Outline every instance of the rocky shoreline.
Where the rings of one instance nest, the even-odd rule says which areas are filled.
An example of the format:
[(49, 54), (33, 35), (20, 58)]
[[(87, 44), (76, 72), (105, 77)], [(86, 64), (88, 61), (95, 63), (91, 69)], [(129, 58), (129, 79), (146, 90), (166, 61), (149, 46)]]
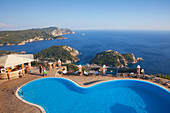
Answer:
[[(30, 43), (35, 41), (52, 40), (56, 39), (59, 40), (64, 39), (68, 39), (61, 35), (74, 34), (76, 33), (74, 32), (69, 29), (62, 29), (55, 27), (48, 27), (50, 28), (34, 29), (29, 30), (13, 31), (1, 31), (0, 34), (0, 46), (6, 46), (16, 45), (18, 46), (27, 44), (25, 43)], [(14, 40), (12, 39), (16, 39), (16, 40)], [(3, 41), (6, 40), (5, 42)], [(19, 38), (17, 39), (15, 38)], [(18, 40), (19, 39), (19, 42)], [(26, 40), (23, 40), (24, 39)]]
[(96, 55), (90, 62), (90, 64), (95, 64), (103, 66), (102, 65), (112, 66), (120, 68), (125, 68), (129, 65), (127, 64), (134, 64), (138, 62), (138, 61), (142, 61), (145, 60), (140, 57), (136, 57), (138, 58), (136, 59), (133, 53), (127, 53), (121, 54), (116, 51), (110, 50), (108, 50), (97, 54)]
[(38, 61), (49, 62), (54, 62), (59, 60), (59, 59), (63, 62), (67, 63), (71, 63), (76, 62), (80, 60), (77, 56), (79, 55), (79, 52), (71, 47), (69, 46), (63, 45), (59, 45), (61, 46), (52, 46), (41, 51), (41, 52), (34, 54), (34, 58), (40, 60)]

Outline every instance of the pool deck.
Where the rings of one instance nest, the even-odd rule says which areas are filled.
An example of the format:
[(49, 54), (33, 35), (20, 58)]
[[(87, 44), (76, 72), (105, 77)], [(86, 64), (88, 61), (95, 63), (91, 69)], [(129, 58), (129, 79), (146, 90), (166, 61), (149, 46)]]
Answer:
[[(25, 103), (20, 100), (15, 96), (15, 91), (16, 93), (17, 88), (28, 82), (36, 79), (43, 78), (40, 74), (39, 74), (37, 69), (36, 69), (32, 71), (34, 73), (26, 75), (27, 76), (23, 78), (19, 78), (11, 80), (0, 80), (0, 108), (1, 106), (0, 112), (5, 113), (12, 113), (10, 112), (17, 113), (38, 113), (42, 112), (38, 108)], [(98, 83), (100, 82), (112, 80), (124, 79), (128, 79), (130, 78), (126, 78), (120, 77), (120, 78), (108, 76), (77, 76), (73, 75), (67, 76), (69, 75), (65, 75), (63, 76), (55, 76), (57, 77), (66, 78), (71, 80), (75, 82), (79, 85), (84, 87), (88, 87)], [(167, 87), (154, 82), (154, 84), (160, 85), (161, 86), (165, 88), (170, 91), (170, 88)], [(141, 80), (151, 82), (150, 80), (145, 80), (136, 78), (132, 78), (136, 80)], [(52, 74), (48, 77), (54, 77)], [(48, 71), (47, 72), (48, 74)]]

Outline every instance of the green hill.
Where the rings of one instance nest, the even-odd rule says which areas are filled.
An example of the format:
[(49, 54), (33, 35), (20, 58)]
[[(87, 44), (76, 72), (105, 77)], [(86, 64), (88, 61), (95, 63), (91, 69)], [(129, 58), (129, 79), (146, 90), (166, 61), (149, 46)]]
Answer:
[(4, 55), (15, 54), (25, 54), (26, 52), (25, 51), (17, 52), (4, 50), (0, 50), (0, 56)]
[(66, 61), (68, 61), (75, 62), (79, 60), (77, 56), (79, 55), (79, 52), (76, 50), (68, 46), (63, 45), (61, 46), (53, 46), (45, 49), (38, 53), (34, 54), (34, 58), (37, 59), (37, 58), (42, 60), (45, 61), (58, 61), (56, 60), (60, 59), (65, 62)]
[(108, 66), (112, 66), (123, 67), (131, 63), (136, 63), (136, 61), (137, 61), (132, 53), (129, 53), (121, 54), (116, 51), (108, 50), (109, 51), (105, 51), (97, 54), (90, 62), (91, 63), (100, 65), (104, 65), (104, 64)]
[(48, 27), (50, 28), (34, 29), (25, 30), (13, 31), (0, 31), (0, 46), (5, 45), (9, 45), (18, 44), (24, 42), (22, 43), (26, 43), (30, 41), (31, 38), (32, 40), (33, 41), (40, 40), (58, 38), (56, 37), (62, 35), (66, 34), (70, 34), (75, 33), (69, 29), (62, 29), (55, 27)]

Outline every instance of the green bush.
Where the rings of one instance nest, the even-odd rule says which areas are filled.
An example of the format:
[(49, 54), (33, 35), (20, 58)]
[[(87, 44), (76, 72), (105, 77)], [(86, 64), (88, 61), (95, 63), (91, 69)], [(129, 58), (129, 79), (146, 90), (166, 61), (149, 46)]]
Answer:
[(31, 62), (32, 67), (36, 67), (40, 65), (43, 66), (47, 66), (47, 64), (43, 62), (38, 62), (35, 61)]
[(74, 70), (74, 72), (78, 70), (78, 67), (76, 65), (72, 64), (65, 64), (62, 66), (67, 66), (68, 71), (73, 70)]
[(170, 80), (170, 76), (168, 76), (167, 79)]

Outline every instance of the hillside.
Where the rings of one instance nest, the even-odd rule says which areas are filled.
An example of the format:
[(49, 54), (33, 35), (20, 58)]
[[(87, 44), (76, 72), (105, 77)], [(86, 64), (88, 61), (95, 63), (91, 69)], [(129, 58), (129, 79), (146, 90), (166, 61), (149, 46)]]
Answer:
[[(0, 46), (7, 45), (24, 45), (25, 43), (34, 41), (43, 40), (56, 39), (59, 37), (56, 37), (61, 35), (68, 34), (73, 34), (74, 32), (69, 29), (62, 29), (55, 27), (48, 27), (50, 28), (34, 29), (25, 30), (13, 31), (0, 31)], [(61, 38), (60, 36), (59, 38)]]
[(127, 65), (132, 63), (136, 63), (137, 61), (134, 56), (133, 53), (129, 53), (121, 54), (116, 51), (108, 50), (109, 51), (105, 51), (97, 54), (90, 62), (91, 63), (100, 65), (104, 65), (104, 64), (108, 66), (112, 66), (123, 67)]
[(0, 56), (4, 55), (15, 54), (25, 54), (26, 52), (25, 51), (19, 52), (10, 51), (4, 50), (0, 50)]
[(66, 62), (72, 61), (70, 62), (75, 62), (79, 60), (77, 56), (79, 55), (79, 52), (76, 50), (68, 46), (64, 45), (60, 46), (53, 46), (45, 49), (38, 53), (34, 54), (34, 58), (37, 59), (37, 58), (44, 61), (58, 61), (56, 60), (60, 59), (65, 62), (68, 61)]

